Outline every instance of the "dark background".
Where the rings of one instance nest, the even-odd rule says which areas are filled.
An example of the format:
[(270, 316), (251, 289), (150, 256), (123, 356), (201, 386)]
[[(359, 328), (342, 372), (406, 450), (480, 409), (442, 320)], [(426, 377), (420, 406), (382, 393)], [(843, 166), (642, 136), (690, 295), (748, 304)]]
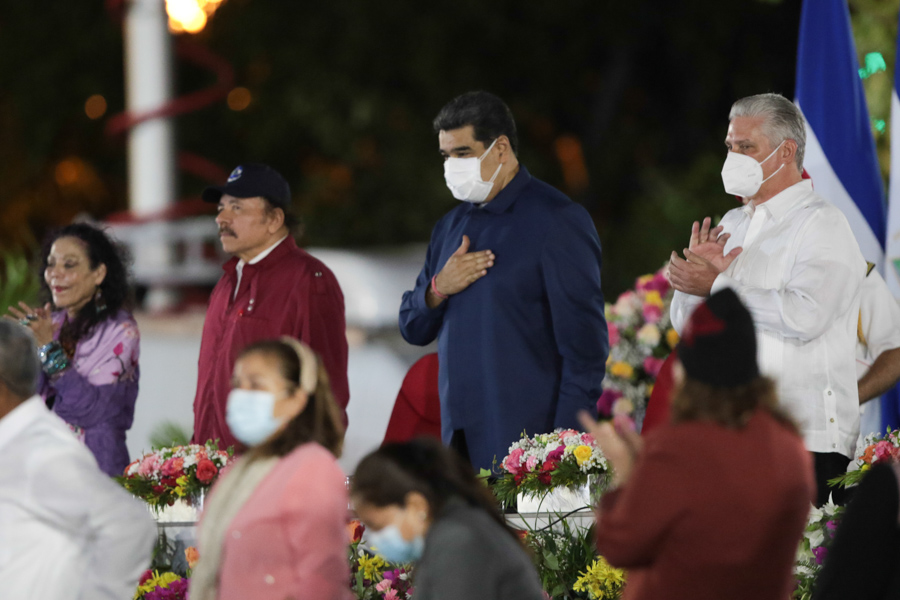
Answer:
[[(485, 89), (505, 98), (518, 122), (522, 162), (535, 174), (584, 204), (594, 218), (604, 249), (604, 287), (609, 301), (632, 284), (636, 276), (660, 268), (672, 250), (683, 248), (692, 220), (728, 211), (735, 199), (723, 194), (720, 175), (729, 105), (741, 96), (770, 91), (792, 98), (801, 0), (604, 1), (600, 0), (419, 2), (342, 0), (328, 2), (227, 0), (200, 34), (189, 36), (233, 66), (236, 84), (250, 90), (250, 107), (235, 112), (222, 101), (176, 119), (178, 149), (205, 157), (227, 171), (240, 162), (258, 161), (272, 164), (290, 180), (297, 209), (306, 221), (305, 245), (361, 248), (427, 241), (434, 222), (455, 204), (445, 186), (431, 120), (444, 103), (464, 90)], [(99, 219), (127, 208), (125, 139), (105, 134), (106, 121), (124, 108), (122, 31), (113, 0), (39, 3), (1, 0), (0, 27), (0, 249), (33, 248), (48, 229), (85, 212)], [(893, 70), (893, 48), (881, 47), (896, 34), (897, 1), (851, 1), (860, 54), (879, 46)], [(213, 85), (214, 74), (176, 58), (178, 95)], [(179, 175), (179, 197), (196, 197), (208, 182), (190, 174)], [(85, 100), (94, 93), (104, 95), (110, 109), (95, 121), (85, 115)]]

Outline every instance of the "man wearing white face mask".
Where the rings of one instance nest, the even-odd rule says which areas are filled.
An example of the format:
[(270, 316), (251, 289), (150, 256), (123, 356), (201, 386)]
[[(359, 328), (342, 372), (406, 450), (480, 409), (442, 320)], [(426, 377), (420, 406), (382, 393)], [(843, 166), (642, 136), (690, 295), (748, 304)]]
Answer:
[(781, 403), (799, 423), (808, 450), (814, 454), (819, 505), (826, 501), (831, 490), (826, 481), (844, 472), (854, 451), (859, 425), (855, 351), (861, 287), (867, 266), (843, 213), (814, 192), (810, 182), (801, 178), (806, 133), (800, 109), (778, 94), (763, 94), (739, 100), (733, 105), (725, 143), (729, 151), (722, 172), (726, 192), (746, 198), (745, 206), (728, 211), (717, 228), (710, 229), (710, 220), (695, 224), (684, 260), (673, 253), (668, 274), (676, 290), (671, 309), (673, 324), (680, 334), (692, 311), (705, 297), (725, 287), (733, 288), (750, 311), (757, 327), (758, 357), (763, 373), (776, 379)]
[(400, 311), (400, 330), (408, 342), (422, 346), (438, 338), (442, 439), (460, 451), (477, 468), (490, 468), (495, 458), (500, 461), (523, 432), (548, 432), (557, 427), (578, 427), (576, 415), (581, 408), (595, 412), (609, 348), (601, 282), (601, 249), (597, 233), (588, 211), (552, 187), (536, 179), (518, 162), (516, 125), (508, 108), (499, 98), (485, 92), (471, 92), (454, 99), (442, 109), (434, 121), (448, 189), (462, 203), (445, 215), (433, 230), (426, 261), (413, 290), (405, 293)]

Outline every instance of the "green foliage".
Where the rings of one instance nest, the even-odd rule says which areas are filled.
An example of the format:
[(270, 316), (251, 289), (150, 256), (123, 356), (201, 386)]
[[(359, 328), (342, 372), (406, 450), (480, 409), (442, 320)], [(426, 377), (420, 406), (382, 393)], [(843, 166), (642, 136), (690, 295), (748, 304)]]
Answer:
[(18, 302), (23, 301), (31, 306), (35, 306), (38, 302), (38, 298), (40, 290), (40, 281), (38, 276), (23, 253), (19, 252), (8, 251), (0, 254), (0, 292), (0, 312), (5, 314), (8, 306), (17, 306)]
[[(540, 576), (542, 587), (554, 600), (581, 598), (588, 599), (591, 595), (586, 591), (576, 591), (573, 587), (598, 557), (594, 543), (594, 525), (584, 528), (572, 525), (565, 519), (560, 519), (551, 526), (540, 529), (531, 530), (526, 533), (524, 540)], [(622, 586), (619, 585), (616, 593), (606, 598), (617, 598)]]
[(184, 446), (189, 444), (191, 436), (187, 429), (177, 423), (170, 421), (166, 421), (156, 426), (152, 431), (150, 435), (150, 444), (152, 448), (164, 448), (178, 446)]

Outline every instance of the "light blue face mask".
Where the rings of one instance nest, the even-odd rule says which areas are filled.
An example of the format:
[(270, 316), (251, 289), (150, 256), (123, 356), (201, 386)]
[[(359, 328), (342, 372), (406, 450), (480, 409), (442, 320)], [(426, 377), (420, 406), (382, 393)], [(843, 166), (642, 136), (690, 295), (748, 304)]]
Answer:
[(378, 531), (367, 530), (366, 535), (370, 547), (374, 547), (376, 552), (389, 562), (395, 564), (407, 564), (421, 558), (424, 548), (424, 540), (423, 536), (417, 536), (412, 542), (404, 539), (397, 525), (389, 525)]
[(234, 436), (242, 443), (248, 446), (255, 446), (260, 444), (271, 436), (282, 425), (283, 421), (274, 417), (273, 412), (276, 396), (269, 392), (258, 390), (233, 389), (228, 396), (226, 411), (226, 421)]

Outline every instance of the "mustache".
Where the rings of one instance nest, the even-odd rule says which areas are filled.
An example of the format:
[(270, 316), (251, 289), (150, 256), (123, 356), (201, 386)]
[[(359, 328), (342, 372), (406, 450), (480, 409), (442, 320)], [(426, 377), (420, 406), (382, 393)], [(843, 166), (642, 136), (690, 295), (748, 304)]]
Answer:
[(235, 233), (229, 227), (225, 226), (220, 226), (218, 230), (220, 236), (221, 235), (226, 234), (231, 236), (236, 237)]

